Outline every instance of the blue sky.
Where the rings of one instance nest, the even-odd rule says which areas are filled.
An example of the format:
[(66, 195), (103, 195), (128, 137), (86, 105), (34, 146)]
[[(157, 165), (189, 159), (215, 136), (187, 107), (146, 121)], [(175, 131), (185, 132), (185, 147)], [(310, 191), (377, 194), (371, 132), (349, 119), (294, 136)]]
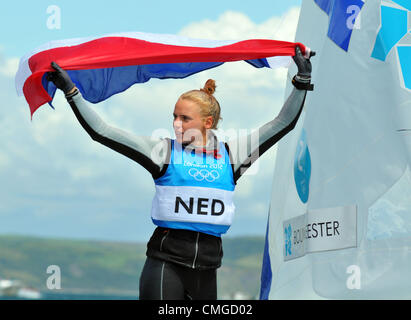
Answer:
[[(117, 32), (130, 31), (178, 34), (198, 38), (232, 39), (257, 37), (293, 41), (298, 19), (300, 0), (275, 1), (269, 0), (251, 4), (238, 1), (208, 1), (202, 4), (189, 1), (121, 1), (111, 2), (79, 1), (52, 2), (48, 1), (25, 2), (21, 1), (9, 2), (3, 6), (0, 27), (3, 31), (0, 40), (0, 98), (2, 102), (0, 115), (0, 234), (16, 234), (55, 237), (128, 241), (147, 241), (154, 228), (150, 218), (151, 201), (154, 194), (154, 185), (150, 176), (145, 170), (126, 158), (92, 141), (79, 124), (61, 94), (56, 94), (53, 110), (46, 106), (41, 107), (30, 122), (29, 108), (23, 97), (17, 97), (14, 86), (14, 77), (20, 57), (40, 45), (52, 40), (100, 35)], [(287, 70), (252, 70), (249, 66), (233, 64), (237, 67), (226, 66), (182, 80), (154, 81), (130, 89), (94, 106), (105, 120), (118, 127), (136, 134), (151, 135), (154, 130), (162, 129), (171, 132), (171, 112), (177, 97), (184, 91), (202, 86), (208, 76), (216, 79), (218, 88), (216, 94), (223, 108), (223, 130), (235, 129), (249, 131), (273, 119), (279, 112), (283, 103)], [(249, 175), (241, 178), (236, 189), (236, 218), (227, 236), (265, 234), (276, 149), (272, 148), (255, 164)], [(47, 7), (57, 4), (61, 13), (61, 29), (47, 29)]]
[[(41, 1), (8, 1), (3, 7), (0, 22), (2, 33), (1, 44), (5, 49), (6, 54), (19, 55), (29, 51), (35, 47), (51, 40), (88, 36), (114, 32), (135, 31), (157, 33), (177, 33), (180, 29), (194, 21), (215, 20), (226, 11), (235, 11), (245, 13), (254, 23), (260, 23), (274, 16), (284, 14), (291, 6), (300, 6), (301, 0), (274, 1), (270, 0), (261, 0), (251, 6), (248, 2), (231, 0), (221, 1), (214, 0), (201, 3), (195, 3), (186, 0), (170, 1), (107, 1), (103, 3), (99, 1)], [(61, 10), (61, 30), (50, 30), (45, 26), (48, 17), (47, 8), (51, 5), (57, 5)]]

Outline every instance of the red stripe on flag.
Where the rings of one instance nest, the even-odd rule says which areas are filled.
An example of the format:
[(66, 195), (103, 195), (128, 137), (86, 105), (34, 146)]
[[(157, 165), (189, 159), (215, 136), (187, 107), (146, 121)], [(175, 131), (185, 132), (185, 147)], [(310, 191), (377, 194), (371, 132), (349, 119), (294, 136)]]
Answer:
[(23, 92), (30, 109), (31, 117), (32, 117), (34, 113), (39, 107), (48, 102), (52, 100), (52, 99), (48, 93), (44, 88), (41, 81), (43, 74), (41, 73), (35, 73), (30, 76), (25, 82), (23, 86)]

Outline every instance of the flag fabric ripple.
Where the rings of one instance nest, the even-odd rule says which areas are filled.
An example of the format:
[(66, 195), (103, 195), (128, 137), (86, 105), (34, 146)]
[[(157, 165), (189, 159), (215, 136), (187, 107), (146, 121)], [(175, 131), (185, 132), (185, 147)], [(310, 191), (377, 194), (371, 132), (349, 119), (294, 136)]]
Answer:
[(85, 99), (93, 103), (102, 101), (117, 93), (122, 92), (134, 84), (147, 82), (152, 78), (164, 79), (173, 78), (184, 78), (196, 73), (219, 66), (225, 62), (243, 60), (258, 68), (286, 66), (291, 62), (290, 57), (294, 55), (296, 44), (301, 47), (303, 54), (309, 56), (309, 48), (300, 43), (263, 39), (252, 39), (240, 41), (230, 41), (195, 39), (172, 35), (140, 33), (113, 34), (100, 37), (71, 39), (48, 42), (21, 58), (15, 81), (18, 95), (24, 95), (30, 107), (31, 115), (41, 106), (47, 102), (51, 104), (56, 88), (53, 83), (46, 80), (46, 72), (53, 71), (50, 64), (54, 61), (67, 71)]

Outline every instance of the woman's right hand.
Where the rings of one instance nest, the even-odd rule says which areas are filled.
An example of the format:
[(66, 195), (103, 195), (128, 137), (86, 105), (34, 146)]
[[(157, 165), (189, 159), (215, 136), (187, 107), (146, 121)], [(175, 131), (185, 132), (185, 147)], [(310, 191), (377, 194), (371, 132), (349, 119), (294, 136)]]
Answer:
[(53, 61), (50, 66), (56, 71), (54, 72), (47, 72), (46, 76), (47, 80), (53, 82), (56, 86), (58, 88), (63, 91), (65, 95), (66, 95), (73, 92), (76, 88), (70, 77), (66, 71), (60, 67), (57, 63)]

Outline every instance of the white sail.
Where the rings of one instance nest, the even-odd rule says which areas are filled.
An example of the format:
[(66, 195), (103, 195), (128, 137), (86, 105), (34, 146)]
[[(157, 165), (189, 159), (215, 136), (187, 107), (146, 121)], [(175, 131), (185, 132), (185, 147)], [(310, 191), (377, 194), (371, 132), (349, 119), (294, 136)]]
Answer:
[[(303, 113), (295, 129), (279, 143), (275, 167), (263, 267), (261, 299), (393, 299), (411, 298), (411, 52), (411, 2), (407, 0), (386, 1), (374, 0), (363, 1), (303, 0), (295, 41), (304, 43), (318, 53), (312, 58), (314, 91), (308, 93)], [(290, 77), (297, 69), (290, 68)], [(293, 88), (288, 84), (286, 95)]]

